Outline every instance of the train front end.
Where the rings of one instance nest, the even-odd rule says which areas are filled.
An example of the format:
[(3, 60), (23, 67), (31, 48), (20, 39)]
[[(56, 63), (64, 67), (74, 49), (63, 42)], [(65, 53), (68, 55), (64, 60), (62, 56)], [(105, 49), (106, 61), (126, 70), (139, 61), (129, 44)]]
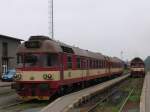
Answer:
[(50, 96), (54, 95), (58, 90), (60, 85), (60, 65), (59, 67), (60, 60), (59, 47), (58, 49), (56, 43), (51, 40), (47, 37), (33, 36), (34, 37), (30, 37), (30, 39), (22, 44), (18, 49), (17, 56), (17, 61), (18, 65), (16, 71), (16, 75), (14, 76), (15, 84), (12, 85), (12, 88), (15, 89), (18, 94), (22, 99), (27, 100), (37, 99), (40, 100), (49, 100)]
[(131, 66), (130, 64), (131, 70), (131, 76), (134, 77), (144, 77), (145, 75), (145, 65), (143, 60), (137, 57), (135, 58), (131, 61)]

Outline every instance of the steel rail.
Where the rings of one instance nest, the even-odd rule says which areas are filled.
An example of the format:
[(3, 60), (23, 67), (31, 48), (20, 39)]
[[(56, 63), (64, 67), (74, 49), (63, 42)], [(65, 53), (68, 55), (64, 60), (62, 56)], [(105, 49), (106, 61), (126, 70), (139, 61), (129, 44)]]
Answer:
[(134, 89), (132, 89), (129, 93), (125, 100), (121, 106), (118, 112), (122, 112), (123, 109), (128, 100), (132, 93), (133, 93)]
[(21, 102), (17, 102), (12, 104), (1, 106), (0, 109), (4, 109), (7, 108), (21, 104), (28, 102), (29, 101), (19, 101)]

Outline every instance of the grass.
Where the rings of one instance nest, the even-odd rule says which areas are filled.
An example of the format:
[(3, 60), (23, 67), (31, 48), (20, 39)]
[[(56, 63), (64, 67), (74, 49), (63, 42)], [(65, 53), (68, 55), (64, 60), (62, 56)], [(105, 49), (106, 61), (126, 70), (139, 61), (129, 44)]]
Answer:
[(128, 100), (134, 102), (140, 101), (139, 100), (140, 96), (136, 95), (131, 95)]

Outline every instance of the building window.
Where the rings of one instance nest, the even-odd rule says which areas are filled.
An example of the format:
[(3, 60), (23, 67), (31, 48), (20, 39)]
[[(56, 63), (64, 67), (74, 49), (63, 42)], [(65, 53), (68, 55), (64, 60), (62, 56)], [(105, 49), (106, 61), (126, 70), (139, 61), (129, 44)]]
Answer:
[(8, 55), (8, 43), (4, 42), (2, 44), (2, 56), (7, 57)]

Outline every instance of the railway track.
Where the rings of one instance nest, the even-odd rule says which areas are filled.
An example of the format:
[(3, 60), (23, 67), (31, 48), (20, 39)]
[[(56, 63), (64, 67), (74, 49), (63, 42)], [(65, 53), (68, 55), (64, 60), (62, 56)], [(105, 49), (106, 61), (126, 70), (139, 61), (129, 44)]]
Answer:
[(45, 102), (33, 101), (35, 100), (31, 101), (24, 101), (20, 99), (19, 98), (17, 94), (11, 94), (13, 95), (8, 95), (0, 96), (0, 102), (1, 100), (0, 105), (0, 112), (23, 112), (27, 110), (31, 112), (30, 110), (33, 109), (39, 108), (38, 111), (40, 111), (43, 107), (48, 105), (49, 103), (50, 102)]
[(17, 102), (12, 104), (0, 106), (0, 110), (3, 109), (4, 109), (14, 106), (25, 103), (26, 102), (28, 101), (19, 101)]
[(107, 95), (101, 99), (99, 99), (101, 100), (96, 103), (91, 107), (87, 109), (87, 112), (91, 112), (96, 108), (98, 108), (96, 107), (100, 105), (105, 101), (109, 98), (109, 97), (118, 92), (119, 91), (113, 91)]
[(133, 93), (134, 89), (132, 89), (129, 93), (128, 95), (122, 104), (118, 112), (122, 112), (123, 109), (128, 100), (132, 93)]
[[(27, 110), (29, 110), (29, 112), (32, 107), (35, 108), (41, 108), (42, 110), (43, 106), (49, 105), (48, 104), (48, 102), (44, 104), (39, 102), (33, 101), (25, 101), (21, 100), (17, 94), (16, 94), (15, 90), (11, 89), (11, 84), (13, 83), (9, 82), (1, 82), (0, 80), (0, 112), (23, 112)], [(41, 110), (39, 109), (38, 109), (39, 111)]]
[[(119, 91), (119, 88), (121, 88), (125, 85), (122, 85), (115, 88), (112, 88), (110, 93), (109, 94), (106, 92), (104, 93), (109, 95), (107, 95), (101, 99), (99, 100), (94, 104), (93, 105), (93, 106), (89, 108), (87, 106), (87, 108), (86, 112), (95, 112), (93, 111), (97, 109), (95, 108), (99, 108), (98, 107), (103, 105), (107, 100), (107, 99), (111, 98), (111, 97), (116, 95), (116, 97)], [(125, 107), (126, 104), (129, 99), (129, 98), (133, 92), (135, 90), (133, 89), (132, 88), (126, 97), (123, 101), (122, 103), (121, 101), (121, 105), (118, 111), (118, 112), (122, 112), (124, 107)]]
[[(103, 83), (90, 87), (74, 93), (66, 95), (67, 96), (63, 96), (57, 99), (53, 102), (43, 109), (42, 108), (41, 112), (68, 112), (68, 111), (73, 109), (75, 106), (79, 106), (81, 104), (86, 102), (90, 100), (90, 99), (109, 87), (111, 87), (111, 86), (116, 84), (125, 79), (130, 76), (128, 75), (130, 74), (126, 75), (125, 75), (118, 78), (113, 79), (109, 81), (107, 81)], [(113, 92), (109, 94), (109, 95), (113, 94)], [(102, 99), (102, 101), (105, 100), (105, 99), (106, 98)]]
[(32, 112), (31, 110), (35, 110), (34, 109), (38, 111), (39, 111), (43, 108), (48, 105), (48, 103), (44, 103), (44, 104), (39, 102), (29, 101), (17, 101), (11, 104), (5, 105), (0, 106), (0, 112), (29, 112), (27, 111)]

